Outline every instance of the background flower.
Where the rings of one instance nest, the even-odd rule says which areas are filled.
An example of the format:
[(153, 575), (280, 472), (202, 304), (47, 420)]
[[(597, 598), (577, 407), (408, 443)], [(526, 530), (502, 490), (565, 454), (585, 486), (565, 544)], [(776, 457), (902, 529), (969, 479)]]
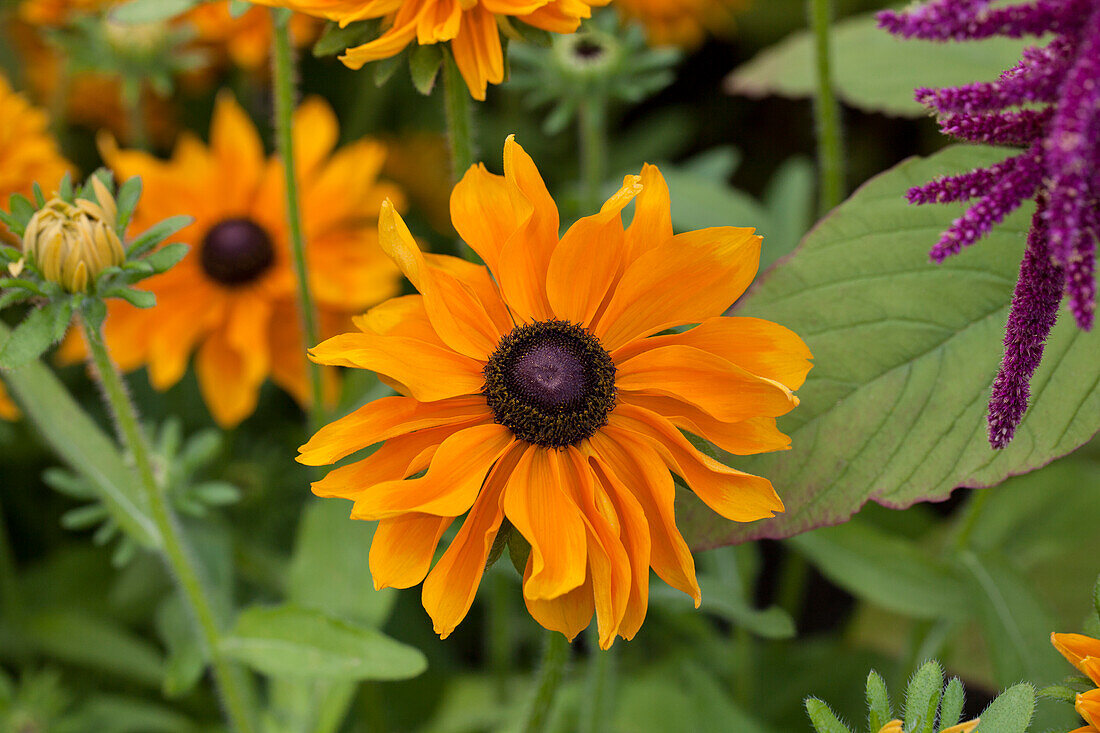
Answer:
[(614, 5), (625, 18), (638, 20), (645, 26), (650, 43), (657, 46), (672, 45), (687, 48), (695, 48), (702, 44), (708, 34), (725, 35), (732, 30), (734, 13), (748, 6), (747, 0), (616, 0)]

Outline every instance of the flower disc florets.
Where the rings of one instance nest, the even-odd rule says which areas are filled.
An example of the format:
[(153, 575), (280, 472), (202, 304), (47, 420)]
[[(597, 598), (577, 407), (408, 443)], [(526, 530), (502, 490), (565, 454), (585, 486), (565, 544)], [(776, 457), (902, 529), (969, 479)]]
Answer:
[(563, 321), (552, 320), (532, 323), (518, 327), (502, 338), (484, 369), (484, 393), (498, 423), (510, 429), (518, 438), (540, 446), (563, 448), (589, 437), (607, 422), (607, 417), (616, 404), (615, 364), (598, 339), (580, 326)]
[(255, 280), (271, 267), (275, 258), (274, 246), (268, 233), (251, 219), (236, 218), (225, 220), (212, 227), (204, 237), (201, 252), (201, 264), (206, 274), (214, 280), (228, 286), (244, 285)]

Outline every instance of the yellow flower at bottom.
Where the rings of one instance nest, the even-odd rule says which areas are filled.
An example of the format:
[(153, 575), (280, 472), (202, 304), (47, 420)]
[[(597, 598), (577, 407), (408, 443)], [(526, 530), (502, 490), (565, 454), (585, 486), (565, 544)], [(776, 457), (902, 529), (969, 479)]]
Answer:
[(473, 97), (484, 101), (488, 84), (499, 84), (504, 80), (505, 66), (497, 19), (514, 18), (529, 25), (554, 33), (574, 33), (583, 19), (591, 16), (591, 7), (606, 5), (610, 0), (253, 0), (257, 4), (287, 8), (339, 22), (343, 26), (355, 21), (383, 17), (388, 28), (378, 39), (348, 50), (340, 58), (349, 68), (358, 69), (368, 62), (393, 57), (414, 41), (421, 46), (450, 41), (455, 61)]
[(1075, 708), (1088, 725), (1071, 733), (1100, 733), (1100, 640), (1078, 634), (1066, 634), (1052, 633), (1051, 638), (1052, 643), (1063, 656), (1080, 671), (1089, 677), (1093, 684), (1097, 685), (1098, 689), (1077, 695)]
[(746, 0), (616, 0), (615, 5), (625, 18), (638, 20), (645, 26), (650, 44), (657, 46), (672, 45), (690, 49), (702, 44), (708, 33), (720, 34), (727, 33), (732, 29), (734, 11), (742, 9), (748, 4)]
[[(317, 495), (354, 499), (353, 518), (379, 521), (368, 561), (376, 587), (408, 588), (423, 581), (423, 603), (441, 637), (449, 635), (470, 609), (492, 545), (505, 520), (531, 545), (522, 585), (528, 610), (540, 624), (573, 638), (597, 615), (601, 647), (635, 635), (646, 616), (650, 570), (700, 603), (692, 556), (675, 523), (673, 471), (711, 508), (731, 521), (748, 522), (772, 516), (784, 507), (769, 481), (725, 466), (697, 450), (681, 429), (706, 438), (734, 455), (788, 449), (789, 441), (774, 422), (798, 404), (793, 394), (810, 370), (810, 352), (797, 334), (765, 320), (721, 316), (751, 283), (758, 266), (761, 239), (748, 228), (723, 227), (673, 235), (668, 189), (657, 167), (647, 165), (596, 213), (575, 223), (559, 240), (559, 212), (531, 158), (510, 138), (505, 146), (503, 178), (473, 166), (452, 193), (451, 208), (454, 227), (488, 266), (421, 252), (394, 207), (384, 204), (379, 223), (380, 243), (420, 293), (384, 302), (356, 320), (359, 331), (331, 338), (310, 351), (316, 362), (375, 371), (402, 395), (378, 400), (323, 428), (301, 450), (301, 463), (328, 465), (372, 444), (383, 443), (370, 457), (332, 471), (312, 487)], [(464, 514), (458, 534), (433, 568), (431, 562), (443, 532)], [(633, 224), (624, 231), (620, 212), (634, 200)], [(681, 333), (658, 334), (686, 324), (699, 324)]]
[[(196, 372), (203, 397), (218, 424), (232, 427), (254, 411), (260, 387), (268, 375), (303, 404), (310, 402), (303, 343), (295, 304), (296, 293), (286, 216), (282, 166), (276, 158), (266, 159), (257, 129), (231, 95), (223, 94), (216, 101), (208, 147), (191, 135), (182, 136), (170, 161), (159, 160), (144, 152), (121, 150), (108, 137), (100, 138), (104, 159), (123, 179), (140, 175), (145, 189), (134, 219), (135, 230), (143, 230), (168, 217), (181, 214), (195, 216), (195, 223), (170, 240), (191, 243), (191, 252), (173, 269), (142, 282), (158, 298), (156, 308), (144, 310), (113, 300), (105, 326), (105, 336), (120, 367), (129, 370), (147, 364), (153, 387), (166, 390), (183, 376), (192, 352), (196, 352)], [(361, 140), (334, 151), (340, 131), (333, 110), (318, 98), (307, 99), (295, 114), (293, 127), (310, 278), (324, 334), (340, 333), (354, 315), (398, 292), (400, 273), (377, 245), (375, 223), (383, 198), (403, 198), (399, 189), (376, 180), (385, 158), (385, 147), (371, 140)], [(69, 359), (81, 357), (80, 339), (70, 339), (63, 353)]]
[[(972, 733), (980, 723), (980, 719), (975, 719), (970, 721), (964, 722), (944, 729), (939, 733)], [(904, 722), (898, 718), (890, 721), (881, 728), (877, 733), (904, 733)]]

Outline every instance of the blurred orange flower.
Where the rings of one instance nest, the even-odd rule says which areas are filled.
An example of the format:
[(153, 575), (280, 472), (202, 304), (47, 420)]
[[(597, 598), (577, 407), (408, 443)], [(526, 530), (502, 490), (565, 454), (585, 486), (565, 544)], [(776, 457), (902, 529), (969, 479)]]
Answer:
[[(263, 8), (251, 8), (235, 19), (231, 14), (227, 2), (203, 3), (182, 16), (178, 21), (192, 24), (197, 32), (196, 43), (220, 54), (225, 54), (236, 66), (251, 71), (265, 71), (272, 45), (273, 24), (270, 12)], [(319, 34), (321, 23), (318, 19), (302, 14), (296, 14), (291, 18), (290, 27), (292, 41), (296, 47), (303, 47), (312, 43)]]
[(638, 20), (645, 26), (650, 44), (656, 46), (670, 45), (690, 49), (697, 47), (702, 44), (708, 33), (720, 35), (732, 29), (734, 12), (745, 8), (749, 0), (616, 0), (615, 5), (625, 18)]
[(606, 5), (610, 0), (253, 0), (259, 4), (287, 8), (336, 21), (343, 25), (365, 19), (384, 18), (387, 29), (380, 38), (346, 51), (341, 59), (349, 68), (358, 69), (368, 62), (393, 57), (413, 42), (423, 46), (450, 41), (456, 63), (473, 97), (484, 101), (488, 83), (499, 84), (504, 80), (504, 58), (497, 21), (512, 17), (537, 28), (556, 33), (573, 33), (583, 19), (591, 16), (591, 7)]
[[(175, 268), (144, 283), (157, 297), (157, 307), (145, 311), (121, 302), (111, 306), (105, 328), (107, 341), (122, 369), (147, 365), (151, 383), (164, 390), (182, 378), (192, 351), (197, 353), (196, 370), (202, 394), (216, 422), (228, 428), (253, 412), (261, 385), (268, 376), (303, 404), (310, 402), (304, 344), (295, 305), (296, 291), (287, 230), (282, 166), (277, 159), (265, 159), (262, 144), (253, 123), (231, 95), (223, 92), (216, 102), (208, 147), (186, 132), (178, 142), (171, 160), (161, 161), (141, 151), (119, 150), (109, 135), (100, 137), (103, 157), (122, 179), (141, 175), (145, 190), (133, 224), (139, 231), (175, 214), (193, 215), (197, 221), (171, 240), (191, 243), (194, 249)], [(326, 335), (345, 329), (352, 316), (398, 292), (400, 273), (377, 245), (376, 217), (383, 198), (405, 199), (399, 188), (376, 180), (387, 152), (381, 143), (365, 139), (334, 151), (339, 133), (336, 117), (325, 101), (311, 97), (296, 112), (293, 125), (311, 284)], [(71, 339), (64, 354), (71, 359), (79, 353), (79, 340)]]

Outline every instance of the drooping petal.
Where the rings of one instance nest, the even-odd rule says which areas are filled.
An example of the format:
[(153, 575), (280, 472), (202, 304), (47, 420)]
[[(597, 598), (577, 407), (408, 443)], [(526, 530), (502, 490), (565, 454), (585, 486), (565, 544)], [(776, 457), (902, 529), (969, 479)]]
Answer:
[(463, 13), (461, 17), (461, 26), (451, 45), (454, 55), (455, 62), (472, 96), (479, 101), (484, 101), (488, 83), (498, 84), (504, 80), (504, 57), (497, 24), (494, 15), (478, 5)]
[(331, 464), (357, 451), (396, 436), (422, 429), (458, 423), (481, 417), (492, 418), (484, 397), (459, 398), (431, 403), (423, 403), (408, 397), (386, 397), (371, 402), (352, 413), (323, 427), (302, 447), (297, 460), (305, 465), (320, 466)]
[(758, 268), (761, 238), (752, 234), (753, 229), (725, 227), (695, 231), (674, 236), (671, 240), (642, 254), (626, 270), (594, 331), (608, 350), (613, 351), (631, 341), (677, 325), (701, 322), (721, 314), (739, 298), (751, 282)]
[(469, 610), (484, 572), (487, 559), (504, 516), (502, 497), (509, 478), (525, 448), (524, 444), (516, 441), (495, 465), (457, 535), (424, 582), (422, 596), (423, 605), (433, 621), (435, 632), (445, 639), (461, 621)]
[[(1051, 642), (1060, 653), (1072, 664), (1083, 673), (1089, 674), (1082, 663), (1088, 658), (1100, 659), (1100, 640), (1085, 635), (1068, 633), (1051, 633)], [(1094, 683), (1100, 686), (1100, 677), (1092, 677)]]
[(623, 404), (609, 418), (608, 431), (629, 431), (648, 440), (661, 456), (667, 466), (681, 476), (695, 494), (717, 513), (731, 521), (748, 522), (771, 517), (784, 510), (783, 503), (768, 480), (732, 469), (700, 452), (665, 418), (640, 408)]
[(581, 585), (585, 581), (586, 551), (585, 527), (578, 507), (562, 487), (561, 459), (557, 451), (531, 446), (520, 459), (510, 478), (503, 500), (504, 511), (510, 522), (531, 545), (531, 571), (524, 581), (524, 596), (529, 599), (554, 599)]
[[(399, 53), (416, 38), (420, 3), (405, 2), (395, 17), (393, 26), (380, 37), (365, 44), (348, 49), (339, 58), (349, 69), (357, 70), (369, 62), (391, 57)], [(342, 19), (342, 24), (349, 21)]]
[(792, 391), (801, 387), (812, 365), (812, 354), (802, 339), (792, 331), (778, 324), (762, 319), (743, 317), (718, 317), (709, 319), (682, 333), (658, 336), (634, 341), (617, 350), (613, 355), (617, 363), (625, 361), (633, 356), (655, 348), (673, 345), (690, 346), (718, 356), (755, 375), (779, 382)]
[(402, 589), (412, 587), (425, 579), (440, 538), (452, 522), (453, 518), (419, 514), (409, 514), (381, 520), (376, 528), (369, 554), (369, 567), (376, 591), (389, 587)]
[(352, 518), (369, 520), (382, 519), (412, 512), (454, 517), (468, 511), (473, 504), (491, 467), (514, 441), (513, 433), (504, 427), (494, 423), (473, 426), (454, 433), (442, 442), (432, 458), (427, 472), (422, 478), (388, 481), (375, 484), (370, 491), (356, 497)]
[(629, 228), (626, 230), (627, 262), (631, 262), (645, 252), (656, 247), (667, 243), (673, 236), (670, 193), (666, 182), (656, 165), (645, 164), (641, 173), (642, 192), (636, 200), (634, 217)]
[(254, 411), (263, 375), (257, 378), (239, 352), (229, 344), (224, 332), (219, 331), (210, 335), (199, 350), (196, 362), (196, 372), (203, 397), (217, 423), (224, 428), (233, 427)]
[(638, 392), (621, 392), (618, 397), (621, 402), (647, 409), (664, 417), (675, 425), (713, 443), (733, 455), (748, 455), (789, 449), (791, 445), (790, 437), (779, 431), (774, 418), (759, 417), (731, 423), (720, 421), (702, 410), (675, 398)]
[[(561, 633), (571, 641), (589, 625), (595, 608), (595, 603), (591, 577), (586, 576), (581, 585), (559, 596), (552, 598), (532, 598), (525, 593), (524, 600), (529, 613), (544, 628)], [(524, 586), (532, 575), (534, 562), (533, 557), (528, 560), (524, 575)]]
[(533, 206), (506, 177), (491, 173), (480, 163), (468, 170), (454, 189), (450, 201), (450, 208), (452, 221), (461, 238), (478, 254), (492, 272), (498, 273), (500, 254), (509, 238), (532, 214)]

